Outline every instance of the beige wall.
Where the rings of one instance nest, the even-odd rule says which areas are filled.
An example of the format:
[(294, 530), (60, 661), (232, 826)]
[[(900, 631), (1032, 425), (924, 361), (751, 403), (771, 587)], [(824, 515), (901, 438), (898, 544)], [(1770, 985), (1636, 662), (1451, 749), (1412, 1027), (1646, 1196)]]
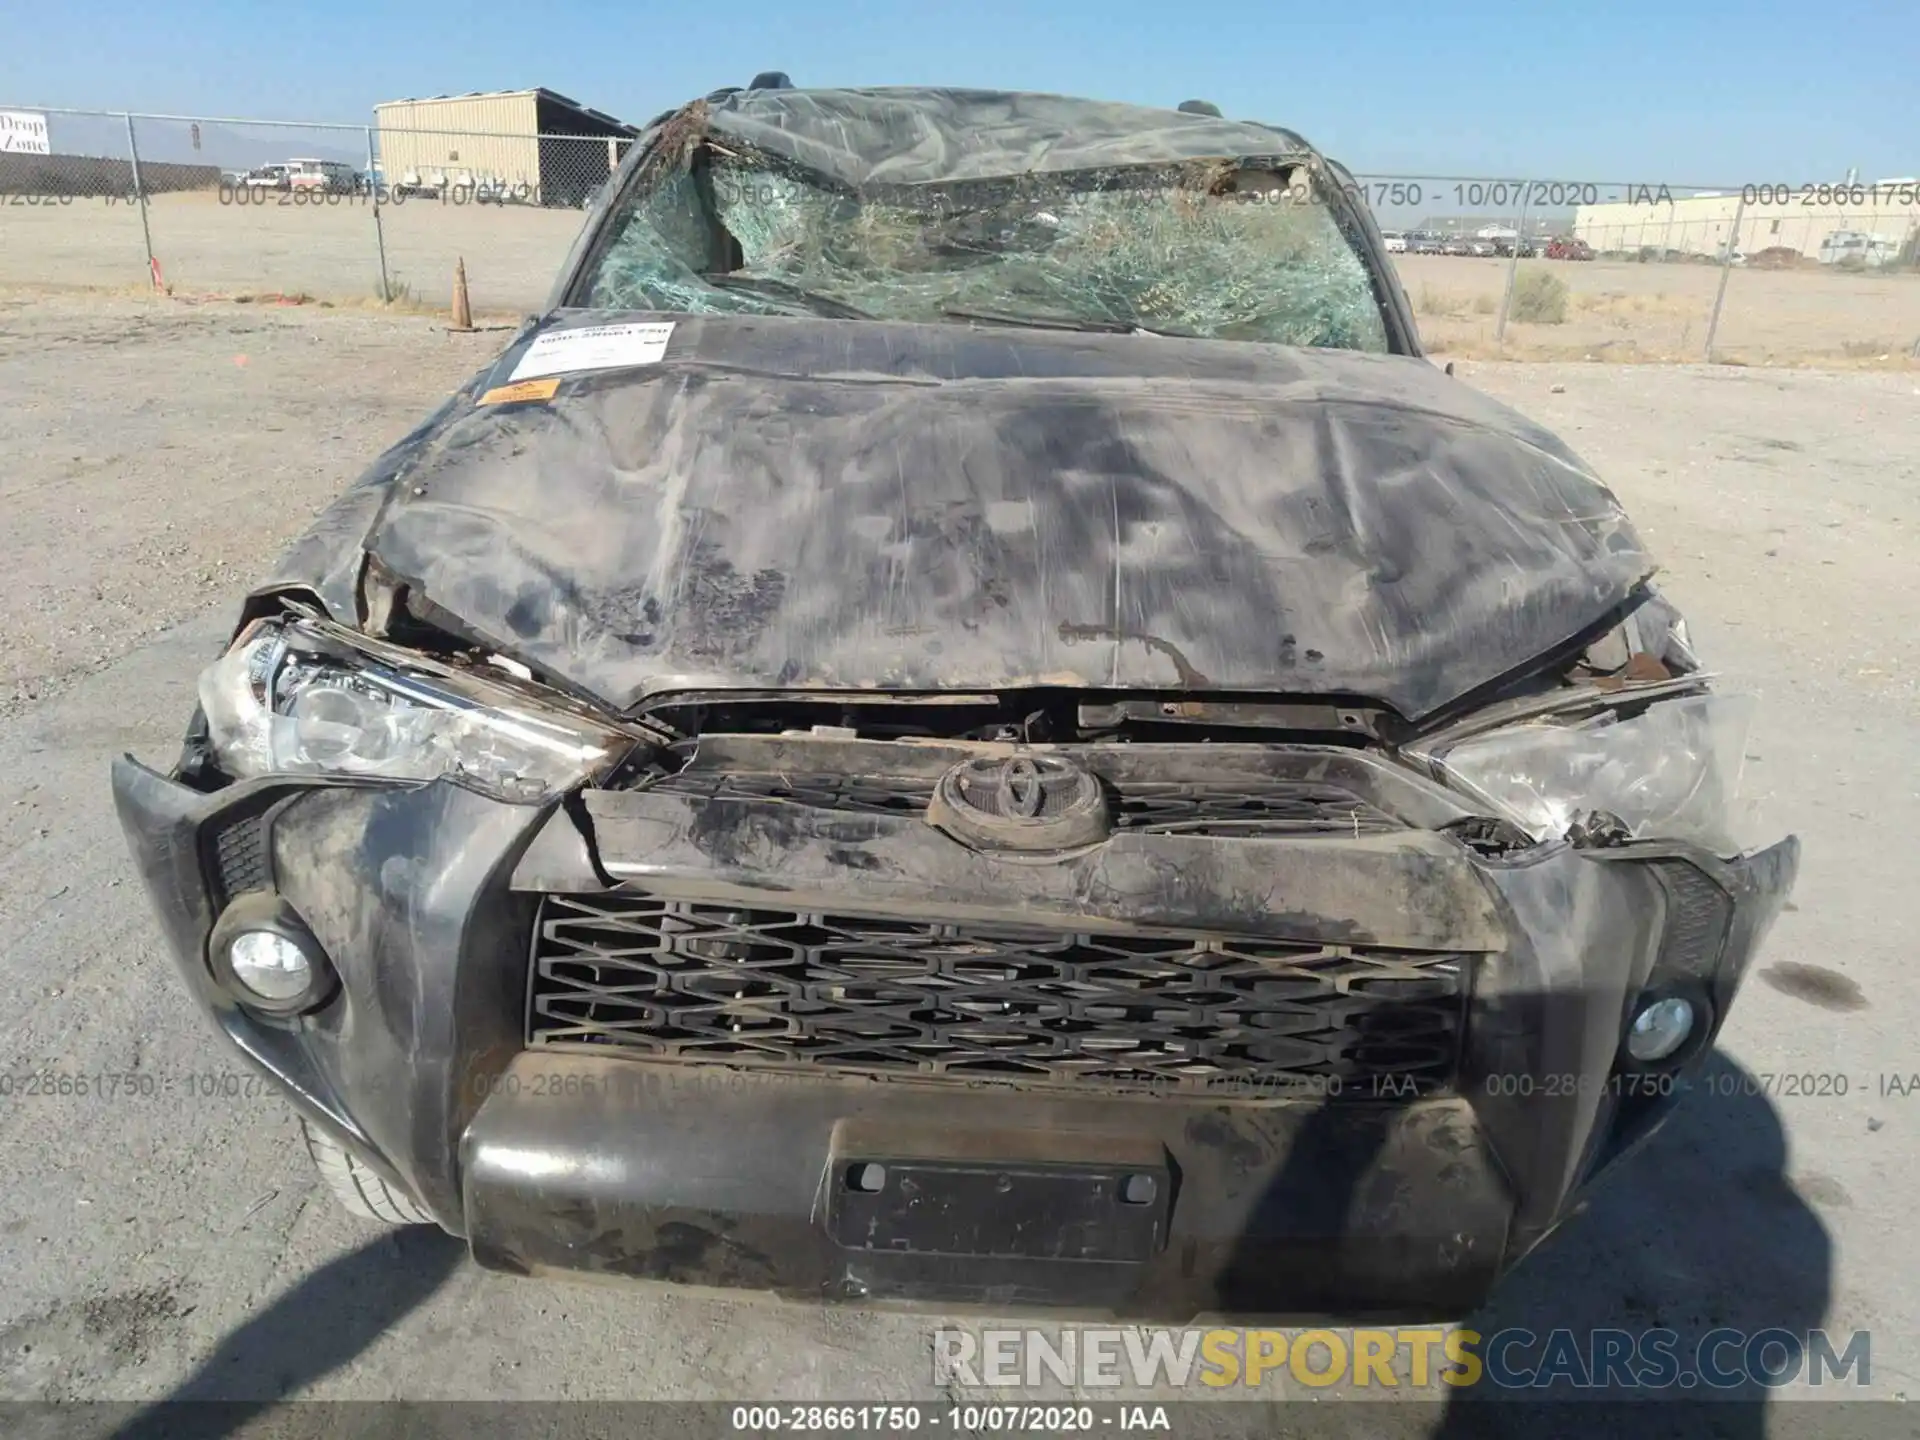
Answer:
[(535, 94), (522, 94), (392, 102), (376, 106), (378, 151), (387, 183), (393, 184), (409, 173), (455, 185), (494, 181), (513, 186), (537, 187), (541, 181)]
[(1799, 186), (1782, 190), (1756, 188), (1742, 209), (1740, 192), (1682, 197), (1666, 202), (1621, 202), (1577, 206), (1572, 232), (1600, 251), (1666, 248), (1694, 254), (1717, 255), (1729, 242), (1749, 256), (1769, 248), (1790, 248), (1817, 260), (1823, 240), (1836, 231), (1856, 231), (1879, 235), (1901, 245), (1920, 224), (1920, 198), (1913, 183), (1901, 182), (1858, 204), (1819, 203), (1817, 189), (1806, 204)]

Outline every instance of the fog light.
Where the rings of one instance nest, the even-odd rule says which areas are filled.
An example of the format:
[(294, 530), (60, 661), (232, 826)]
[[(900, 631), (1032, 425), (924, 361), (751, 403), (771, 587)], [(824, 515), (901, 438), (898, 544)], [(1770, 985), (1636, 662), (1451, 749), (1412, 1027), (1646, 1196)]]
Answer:
[(1696, 1021), (1695, 1007), (1689, 1000), (1676, 996), (1667, 996), (1653, 1001), (1639, 1010), (1633, 1018), (1626, 1041), (1627, 1052), (1633, 1060), (1643, 1063), (1653, 1063), (1669, 1058), (1684, 1046), (1693, 1033)]
[(214, 977), (228, 994), (254, 1014), (287, 1020), (316, 1009), (330, 1000), (338, 988), (338, 978), (316, 939), (287, 901), (273, 892), (257, 891), (237, 896), (222, 913), (209, 938), (208, 958)]
[(313, 964), (298, 944), (285, 936), (267, 931), (255, 930), (241, 932), (228, 945), (228, 958), (235, 980), (249, 992), (270, 1004), (281, 1005), (299, 1000), (311, 990), (315, 978)]

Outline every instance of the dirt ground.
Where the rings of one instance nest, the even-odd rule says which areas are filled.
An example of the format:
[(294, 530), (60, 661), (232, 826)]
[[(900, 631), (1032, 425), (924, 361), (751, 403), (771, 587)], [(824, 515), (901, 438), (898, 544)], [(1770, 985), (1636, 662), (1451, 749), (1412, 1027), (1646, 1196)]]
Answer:
[(116, 659), (239, 585), (380, 451), (499, 349), (502, 333), (452, 334), (426, 319), (288, 307), (87, 296), (43, 297), (0, 290), (0, 364), (13, 378), (0, 430), (0, 511), (0, 614), (0, 714), (56, 693), (76, 675)]
[[(373, 305), (379, 301), (382, 246), (390, 292), (409, 302), (444, 308), (450, 303), (455, 266), (464, 260), (473, 304), (479, 313), (521, 314), (540, 307), (584, 218), (584, 211), (408, 199), (376, 208), (369, 197), (333, 196), (330, 203), (250, 204), (241, 196), (191, 192), (151, 197), (147, 223), (163, 281), (181, 295), (303, 294), (341, 304)], [(0, 285), (121, 286), (146, 282), (146, 250), (138, 207), (97, 198), (77, 198), (66, 204), (0, 204)]]
[[(375, 209), (369, 199), (338, 195), (314, 204), (225, 203), (213, 192), (154, 196), (146, 220), (163, 281), (179, 295), (302, 294), (339, 305), (378, 305), (383, 246), (390, 292), (405, 306), (446, 310), (457, 263), (464, 262), (475, 313), (514, 316), (540, 308), (584, 217), (580, 211), (411, 199)], [(1510, 323), (1501, 351), (1492, 337), (1509, 266), (1497, 259), (1403, 255), (1394, 257), (1431, 349), (1449, 354), (1536, 360), (1701, 361), (1720, 271), (1709, 264), (1528, 261), (1521, 268), (1547, 270), (1571, 291), (1567, 319), (1559, 324)], [(1911, 353), (1920, 342), (1920, 274), (1851, 274), (1814, 267), (1795, 271), (1737, 270), (1730, 276), (1716, 340), (1716, 359), (1753, 365), (1920, 366)], [(138, 207), (82, 197), (65, 203), (0, 204), (0, 285), (122, 287), (147, 284), (146, 246)]]
[[(1715, 1326), (1872, 1331), (1871, 1396), (1904, 1397), (1920, 1386), (1920, 1266), (1910, 1258), (1910, 1195), (1920, 1178), (1920, 1101), (1885, 1083), (1912, 1070), (1919, 1016), (1906, 939), (1920, 925), (1909, 839), (1920, 827), (1920, 379), (1900, 372), (1461, 362), (1458, 376), (1553, 427), (1608, 475), (1668, 570), (1667, 584), (1725, 685), (1761, 695), (1745, 776), (1770, 833), (1798, 832), (1807, 848), (1801, 880), (1722, 1036), (1715, 1089), (1701, 1095), (1473, 1319), (1477, 1329), (1665, 1325), (1695, 1339)], [(235, 1069), (181, 990), (129, 865), (106, 792), (107, 760), (125, 749), (165, 766), (191, 708), (193, 676), (226, 637), (241, 591), (318, 506), (493, 352), (504, 335), (452, 335), (431, 321), (315, 308), (0, 294), (0, 496), (0, 1067), (187, 1077)], [(135, 1102), (53, 1097), (0, 1102), (0, 1398), (621, 1398), (938, 1399), (928, 1356), (933, 1317), (487, 1275), (433, 1234), (390, 1239), (349, 1219), (317, 1191), (288, 1111), (275, 1099), (211, 1097), (182, 1083)], [(1800, 1406), (1794, 1434), (1818, 1431), (1859, 1434), (1850, 1410)], [(1760, 1394), (1731, 1397), (1726, 1433), (1760, 1434)], [(1380, 1413), (1367, 1434), (1426, 1434), (1426, 1419)], [(1279, 1433), (1272, 1411), (1246, 1406), (1246, 1435)], [(1294, 1433), (1360, 1433), (1323, 1404), (1326, 1420)], [(1843, 1079), (1815, 1090), (1783, 1085), (1808, 1075)]]
[[(1517, 274), (1540, 270), (1557, 278), (1568, 288), (1566, 319), (1554, 325), (1509, 321), (1503, 357), (1495, 341), (1496, 321), (1511, 262), (1492, 258), (1399, 255), (1394, 258), (1429, 350), (1443, 354), (1531, 360), (1701, 361), (1721, 271), (1712, 265), (1601, 260), (1582, 262), (1519, 261)], [(1791, 271), (1738, 268), (1729, 275), (1714, 347), (1717, 362), (1751, 365), (1846, 365), (1920, 369), (1912, 354), (1920, 343), (1920, 275), (1909, 273), (1853, 273), (1810, 267)]]

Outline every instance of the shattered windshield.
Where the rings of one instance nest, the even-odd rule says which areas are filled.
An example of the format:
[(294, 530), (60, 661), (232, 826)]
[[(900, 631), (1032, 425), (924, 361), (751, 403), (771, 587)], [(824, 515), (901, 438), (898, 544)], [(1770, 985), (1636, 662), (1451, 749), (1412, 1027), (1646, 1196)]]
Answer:
[(1219, 159), (1053, 169), (896, 182), (846, 179), (727, 136), (706, 134), (641, 172), (609, 222), (610, 235), (588, 277), (584, 302), (591, 308), (746, 314), (813, 314), (827, 317), (1088, 329), (1386, 352), (1389, 335), (1367, 267), (1304, 161)]

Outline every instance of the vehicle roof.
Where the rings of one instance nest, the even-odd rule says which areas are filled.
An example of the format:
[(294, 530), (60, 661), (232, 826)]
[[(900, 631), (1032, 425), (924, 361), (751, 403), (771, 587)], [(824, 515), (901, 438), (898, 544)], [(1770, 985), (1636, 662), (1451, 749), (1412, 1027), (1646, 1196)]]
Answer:
[(1260, 122), (1234, 120), (1178, 110), (1033, 92), (923, 87), (869, 87), (865, 88), (745, 90), (715, 95), (707, 103), (710, 129), (748, 143), (764, 153), (786, 157), (846, 184), (910, 184), (1202, 160), (1275, 158), (1313, 153), (1311, 145), (1294, 132)]

